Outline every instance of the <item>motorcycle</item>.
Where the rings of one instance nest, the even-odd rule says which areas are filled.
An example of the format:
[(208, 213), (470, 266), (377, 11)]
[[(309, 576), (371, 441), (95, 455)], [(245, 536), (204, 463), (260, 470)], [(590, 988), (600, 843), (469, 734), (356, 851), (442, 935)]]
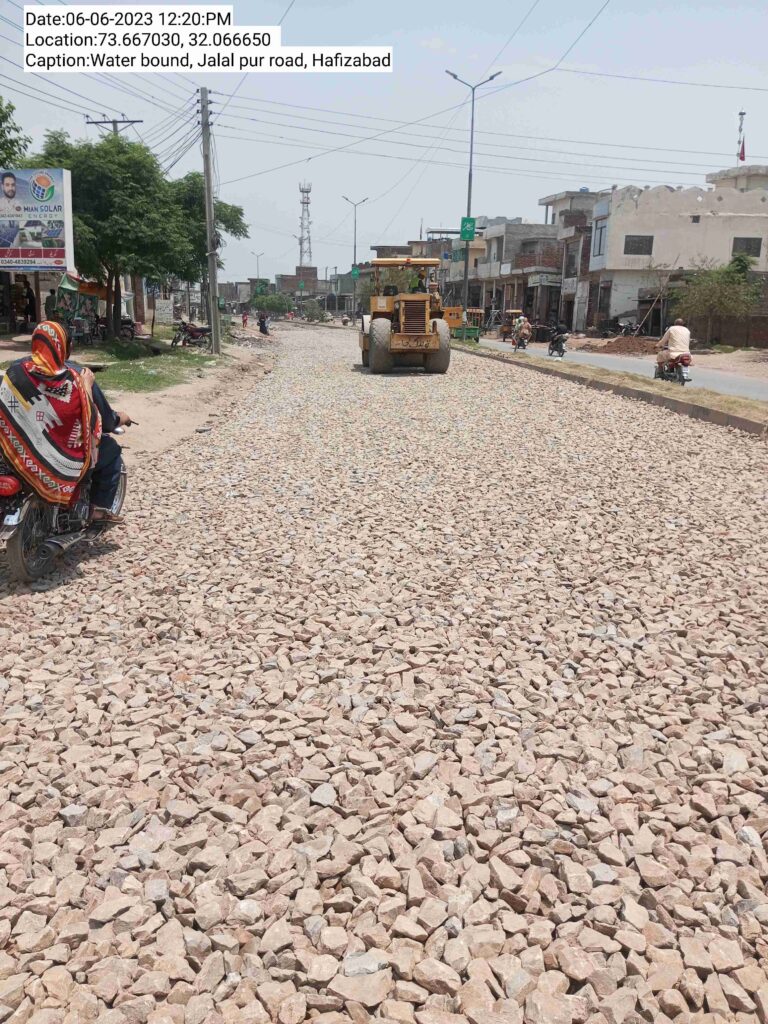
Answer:
[(683, 353), (683, 354), (671, 357), (668, 361), (663, 364), (655, 364), (654, 379), (658, 379), (678, 383), (682, 386), (691, 381), (690, 367), (693, 361), (690, 353)]
[(619, 320), (618, 322), (620, 330), (619, 331), (619, 336), (630, 337), (636, 337), (640, 335), (641, 331), (641, 324), (633, 320)]
[(548, 356), (555, 355), (562, 359), (565, 354), (565, 344), (569, 337), (569, 333), (567, 332), (554, 329), (549, 341), (548, 348)]
[[(130, 341), (135, 338), (136, 328), (135, 321), (129, 316), (126, 315), (121, 317), (121, 323), (119, 335), (121, 340)], [(95, 325), (94, 333), (98, 335), (101, 341), (105, 341), (108, 335), (108, 325), (106, 317), (99, 317)]]
[(181, 343), (182, 347), (186, 347), (190, 345), (199, 347), (205, 350), (211, 350), (212, 346), (212, 330), (210, 326), (196, 326), (182, 320), (176, 326), (176, 332), (171, 342), (172, 347), (176, 347)]
[(518, 333), (514, 335), (514, 351), (522, 350), (526, 350), (531, 335), (524, 336)]
[[(20, 479), (0, 455), (0, 541), (4, 542), (11, 576), (22, 582), (34, 582), (51, 572), (57, 559), (82, 541), (96, 538), (109, 528), (109, 523), (90, 521), (90, 502), (91, 480), (89, 473), (82, 481), (72, 503), (65, 507), (46, 503)], [(121, 460), (120, 479), (115, 499), (109, 511), (118, 516), (124, 504), (127, 491), (127, 472)], [(113, 433), (124, 434), (124, 428), (118, 427)]]

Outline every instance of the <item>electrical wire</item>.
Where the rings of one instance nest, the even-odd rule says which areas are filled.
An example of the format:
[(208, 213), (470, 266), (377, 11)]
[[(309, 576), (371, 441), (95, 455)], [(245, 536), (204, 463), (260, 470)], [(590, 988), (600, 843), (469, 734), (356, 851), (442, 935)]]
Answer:
[[(504, 168), (478, 165), (474, 169), (487, 171), (510, 177), (543, 178), (553, 178), (560, 180), (573, 177), (573, 172), (568, 171), (561, 175), (544, 172), (529, 172), (518, 170), (505, 170)], [(307, 143), (286, 141), (274, 136), (241, 136), (220, 134), (220, 138), (227, 138), (237, 141), (272, 142), (277, 145), (301, 148), (307, 148)], [(385, 159), (401, 161), (420, 162), (418, 158), (358, 150), (352, 150), (351, 155), (374, 157), (379, 160)], [(636, 179), (624, 179), (613, 176), (598, 176), (590, 173), (580, 175), (580, 179), (613, 183), (623, 181), (629, 184), (636, 184)], [(452, 167), (466, 170), (466, 164), (447, 161), (434, 161), (436, 166)], [(323, 153), (336, 153), (339, 147), (328, 148), (315, 146), (311, 147)], [(643, 176), (646, 182), (663, 185), (669, 184), (666, 180), (654, 179)], [(282, 166), (291, 166), (295, 164), (308, 162), (308, 158), (304, 158)], [(692, 187), (701, 187), (700, 183), (685, 182), (680, 184)], [(224, 186), (232, 182), (222, 182)], [(258, 174), (245, 177), (258, 176)], [(552, 167), (558, 166), (552, 163)]]
[(566, 73), (587, 76), (672, 85), (711, 89), (720, 89), (740, 91), (747, 91), (768, 92), (768, 87), (737, 85), (732, 85), (675, 80), (661, 78), (603, 72), (598, 72), (567, 68), (556, 68), (562, 73)]
[[(486, 131), (475, 128), (475, 135), (536, 141), (639, 150), (654, 152), (674, 153), (705, 156), (728, 157), (733, 154), (716, 151), (704, 151), (674, 148), (669, 146), (657, 147), (637, 143), (631, 144), (615, 142), (607, 140), (599, 141), (534, 135), (508, 132), (501, 130)], [(250, 104), (257, 103), (294, 109), (308, 110), (317, 113), (326, 113), (369, 121), (377, 121), (399, 125), (405, 123), (397, 119), (327, 108), (321, 108), (261, 98), (240, 96), (240, 100), (245, 102), (233, 103), (231, 108), (247, 110), (253, 109), (259, 111), (257, 107), (252, 108)], [(346, 124), (346, 122), (335, 122), (298, 115), (284, 115), (291, 116), (297, 119), (317, 121), (317, 123), (331, 123)], [(452, 133), (469, 137), (469, 129), (449, 128)], [(450, 126), (439, 124), (424, 124), (423, 127), (443, 130)], [(350, 127), (360, 128), (365, 127), (360, 125), (346, 125)], [(414, 137), (424, 137), (420, 134), (413, 133)], [(768, 156), (754, 158), (768, 160)], [(229, 113), (229, 117), (233, 118), (235, 114)]]
[[(693, 165), (679, 164), (686, 170), (669, 169), (656, 166), (641, 166), (627, 157), (616, 157), (617, 160), (629, 161), (633, 165), (625, 167), (602, 162), (601, 155), (597, 154), (593, 158), (601, 160), (601, 166), (607, 169), (626, 171), (634, 170), (640, 173), (650, 172), (655, 174), (660, 172), (676, 176), (700, 173), (693, 169)], [(553, 164), (552, 160), (547, 157), (535, 157), (503, 154), (479, 149), (475, 151), (480, 156), (536, 164)], [(467, 150), (439, 145), (440, 139), (434, 139), (433, 147), (443, 152), (465, 155)], [(423, 149), (420, 145), (395, 139), (389, 139), (386, 145), (419, 149)], [(355, 138), (359, 141), (368, 141), (365, 137), (350, 135), (350, 133), (327, 130), (322, 135), (349, 137)], [(557, 165), (580, 167), (584, 166), (583, 162), (577, 162), (570, 160), (556, 160)], [(288, 128), (318, 133), (318, 129), (305, 128), (304, 126), (290, 125)], [(280, 127), (279, 122), (263, 122), (256, 119), (250, 119), (269, 127)], [(292, 136), (278, 136), (299, 143), (303, 141)], [(696, 166), (709, 170), (713, 169), (711, 164), (701, 164)], [(238, 126), (224, 123), (222, 127), (236, 130)], [(589, 158), (593, 154), (569, 154)], [(555, 154), (559, 151), (543, 151), (547, 154)], [(307, 145), (315, 145), (314, 140), (309, 140)]]
[[(499, 89), (479, 94), (478, 99), (484, 98), (495, 93), (543, 76), (557, 69), (562, 62), (596, 21), (607, 7), (612, 0), (604, 0), (602, 5), (556, 63), (550, 68), (507, 84)], [(308, 163), (322, 156), (351, 149), (358, 142), (353, 142), (326, 151), (318, 155), (311, 156), (239, 177), (222, 183), (225, 185), (260, 176), (303, 163)], [(470, 101), (466, 100), (461, 103), (403, 124), (399, 127), (409, 127), (416, 124), (420, 124), (442, 113), (459, 109), (467, 105)], [(362, 141), (371, 141), (392, 133), (392, 129), (385, 129)]]
[(487, 66), (480, 77), (486, 74), (497, 61), (513, 41), (522, 27), (539, 4), (540, 0), (534, 0), (534, 1), (522, 19), (504, 44)]
[[(237, 84), (234, 90), (225, 103), (222, 109), (218, 114), (219, 119), (221, 117), (232, 99), (236, 96), (243, 84), (249, 72), (245, 72)], [(290, 0), (288, 5), (278, 23), (278, 26), (282, 26), (285, 19), (295, 3), (295, 0)], [(211, 118), (211, 127), (215, 123), (216, 115)]]
[(26, 84), (17, 82), (8, 76), (0, 73), (0, 78), (13, 84), (4, 87), (30, 99), (38, 100), (52, 106), (67, 112), (71, 114), (76, 113), (85, 118), (91, 113), (91, 108), (84, 110), (75, 108), (79, 107), (79, 104), (70, 104), (66, 106), (56, 101), (55, 97), (50, 94), (38, 89), (34, 93), (30, 93)]
[[(487, 147), (518, 153), (522, 150), (529, 152), (537, 152), (549, 155), (560, 155), (586, 157), (593, 156), (599, 159), (615, 160), (623, 162), (636, 163), (639, 158), (608, 154), (592, 154), (535, 147), (521, 147), (519, 143), (513, 144), (495, 143), (484, 143)], [(287, 124), (282, 121), (268, 121), (258, 118), (229, 113), (227, 117), (231, 119), (249, 121), (254, 123), (324, 134), (348, 135), (348, 133), (330, 131), (326, 128), (311, 128), (303, 125)], [(650, 158), (650, 163), (690, 168), (695, 167), (711, 168), (711, 163), (697, 164), (692, 161), (673, 161)], [(313, 118), (302, 118), (318, 123), (339, 125), (359, 129), (358, 125), (351, 125), (336, 121), (323, 121)], [(442, 136), (428, 136), (438, 142), (444, 141), (446, 135), (459, 113), (457, 111), (450, 125), (446, 126)], [(416, 144), (393, 139), (391, 144), (415, 146)], [(409, 138), (421, 137), (416, 133), (401, 132)], [(524, 157), (513, 156), (506, 158), (524, 160)], [(460, 149), (452, 149), (451, 152), (466, 152)], [(285, 115), (297, 119), (301, 115)], [(501, 154), (484, 154), (506, 156), (506, 152)], [(456, 143), (461, 140), (449, 140)], [(226, 127), (235, 128), (234, 124)]]

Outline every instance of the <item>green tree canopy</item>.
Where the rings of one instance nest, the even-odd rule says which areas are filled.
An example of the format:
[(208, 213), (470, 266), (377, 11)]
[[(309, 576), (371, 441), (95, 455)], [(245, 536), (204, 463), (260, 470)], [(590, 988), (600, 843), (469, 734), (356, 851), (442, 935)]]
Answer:
[[(187, 250), (183, 255), (183, 264), (174, 273), (183, 280), (198, 282), (207, 274), (207, 244), (205, 210), (204, 178), (200, 172), (192, 172), (181, 178), (170, 182), (170, 188), (173, 199), (182, 213), (187, 239)], [(224, 234), (237, 238), (248, 238), (248, 227), (244, 219), (242, 208), (216, 199), (214, 203), (214, 216), (219, 248)]]
[(706, 342), (710, 341), (712, 333), (712, 323), (715, 318), (743, 318), (751, 313), (760, 300), (761, 289), (759, 285), (750, 281), (749, 276), (751, 261), (746, 255), (738, 254), (727, 265), (715, 266), (710, 263), (703, 263), (684, 284), (674, 290), (671, 302), (676, 315), (687, 319), (706, 318)]
[(67, 168), (71, 171), (76, 264), (79, 272), (107, 284), (108, 294), (114, 298), (113, 322), (119, 324), (121, 274), (128, 273), (159, 280), (175, 272), (190, 249), (184, 219), (154, 154), (142, 144), (129, 141), (120, 136), (110, 135), (96, 142), (86, 140), (72, 141), (63, 131), (48, 132), (41, 154), (27, 159), (28, 165), (42, 164)]
[(0, 166), (5, 168), (15, 166), (21, 162), (31, 142), (31, 138), (25, 135), (14, 119), (15, 108), (13, 104), (5, 101), (0, 95)]
[(263, 296), (253, 295), (251, 302), (254, 307), (269, 313), (283, 315), (293, 309), (294, 305), (290, 297), (284, 294), (279, 293)]

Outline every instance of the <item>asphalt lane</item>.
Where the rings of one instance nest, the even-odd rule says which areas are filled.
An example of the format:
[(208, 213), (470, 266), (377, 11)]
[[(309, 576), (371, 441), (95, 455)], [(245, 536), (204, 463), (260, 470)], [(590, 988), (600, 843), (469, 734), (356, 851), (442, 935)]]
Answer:
[[(768, 401), (768, 381), (748, 377), (725, 371), (710, 370), (700, 367), (695, 356), (691, 372), (693, 385), (720, 393), (764, 401)], [(607, 369), (644, 375), (653, 376), (653, 356), (640, 357), (612, 355), (581, 351), (568, 351), (565, 358), (569, 362), (600, 367)], [(484, 340), (481, 346), (508, 352), (513, 348), (510, 344), (491, 340)], [(546, 346), (542, 344), (534, 344), (530, 350), (532, 355), (546, 355)]]

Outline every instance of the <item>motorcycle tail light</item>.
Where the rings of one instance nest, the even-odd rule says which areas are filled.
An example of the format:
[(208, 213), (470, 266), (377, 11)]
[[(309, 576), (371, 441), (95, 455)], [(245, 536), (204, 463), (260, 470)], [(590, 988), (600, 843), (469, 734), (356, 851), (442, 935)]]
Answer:
[(18, 493), (21, 489), (21, 483), (16, 477), (10, 476), (0, 476), (0, 497), (8, 497)]
[(692, 362), (692, 357), (688, 354), (684, 354), (680, 356), (680, 361), (683, 366), (689, 366)]

